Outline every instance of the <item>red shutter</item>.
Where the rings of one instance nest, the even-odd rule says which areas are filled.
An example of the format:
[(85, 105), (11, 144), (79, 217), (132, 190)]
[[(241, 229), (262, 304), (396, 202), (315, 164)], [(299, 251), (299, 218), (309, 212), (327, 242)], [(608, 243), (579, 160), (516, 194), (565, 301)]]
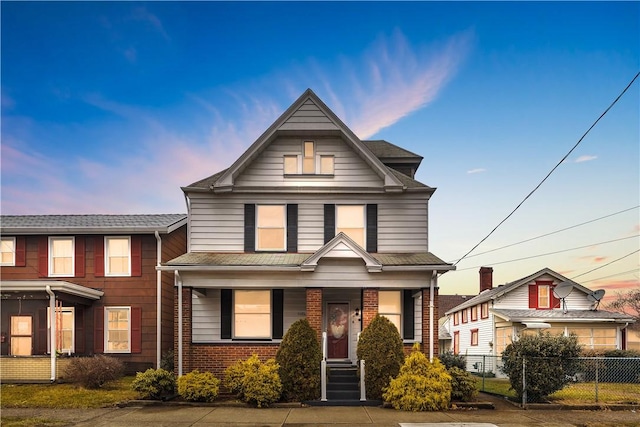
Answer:
[(131, 353), (141, 353), (141, 344), (142, 339), (141, 328), (142, 319), (140, 307), (131, 307)]
[(104, 256), (104, 240), (102, 236), (97, 236), (94, 240), (94, 277), (103, 277), (105, 273), (104, 270), (105, 265)]
[(43, 355), (48, 353), (48, 338), (47, 315), (47, 308), (39, 308), (37, 314), (37, 331), (35, 351), (35, 355)]
[(556, 298), (554, 293), (553, 291), (555, 287), (556, 286), (550, 286), (549, 289), (550, 294), (550, 298), (551, 304), (550, 303), (551, 308), (560, 308), (561, 306), (561, 304), (560, 299)]
[(95, 307), (94, 312), (94, 353), (98, 354), (104, 352), (104, 307)]
[(77, 236), (75, 239), (75, 277), (85, 277), (85, 236)]
[(137, 235), (131, 236), (131, 276), (142, 276), (142, 242), (141, 236)]
[(75, 347), (74, 352), (77, 354), (83, 354), (85, 350), (85, 339), (86, 339), (84, 331), (84, 309), (80, 307), (76, 306), (75, 313)]
[(38, 242), (38, 265), (39, 277), (48, 277), (48, 240), (47, 236), (40, 236)]
[(536, 285), (529, 285), (529, 308), (538, 308), (538, 286)]
[(24, 236), (16, 236), (15, 259), (15, 266), (22, 267), (26, 266), (26, 240)]

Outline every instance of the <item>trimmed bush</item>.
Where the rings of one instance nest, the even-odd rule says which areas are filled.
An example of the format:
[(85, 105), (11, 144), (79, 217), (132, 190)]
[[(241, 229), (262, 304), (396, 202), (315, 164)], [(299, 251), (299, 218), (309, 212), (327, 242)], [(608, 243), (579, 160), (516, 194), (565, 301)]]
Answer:
[(107, 382), (116, 380), (122, 377), (124, 372), (124, 365), (122, 361), (113, 357), (101, 355), (97, 355), (93, 357), (87, 357), (73, 358), (65, 368), (62, 375), (65, 380), (72, 383), (77, 384), (89, 389), (97, 389), (103, 386)]
[(143, 398), (148, 399), (159, 400), (165, 397), (171, 396), (175, 393), (176, 381), (173, 373), (162, 369), (153, 369), (149, 368), (144, 373), (138, 372), (131, 386), (133, 390), (139, 392)]
[(559, 335), (551, 335), (547, 333), (541, 333), (537, 335), (525, 335), (506, 347), (502, 355), (503, 366), (502, 370), (509, 378), (512, 388), (516, 393), (518, 400), (522, 399), (524, 391), (522, 378), (523, 364), (523, 358), (526, 362), (526, 384), (527, 402), (542, 402), (546, 400), (547, 396), (561, 389), (572, 380), (581, 365), (578, 359), (581, 351), (575, 335), (567, 337)]
[(306, 318), (294, 322), (285, 334), (276, 354), (275, 361), (280, 366), (279, 373), (283, 388), (283, 397), (289, 401), (301, 401), (318, 399), (320, 395), (320, 365), (322, 358), (322, 353), (316, 334)]
[(464, 370), (454, 366), (447, 370), (452, 379), (451, 382), (452, 389), (451, 394), (451, 400), (461, 402), (468, 402), (474, 399), (478, 392), (476, 385), (476, 382), (472, 374)]
[(269, 359), (263, 363), (259, 360), (257, 354), (253, 354), (250, 358), (245, 361), (239, 361), (225, 370), (225, 376), (224, 385), (241, 399), (258, 407), (266, 407), (279, 400), (282, 392), (282, 384), (278, 372), (279, 367), (274, 359)]
[(404, 361), (403, 343), (397, 328), (386, 317), (376, 314), (373, 320), (361, 333), (357, 348), (357, 359), (365, 361), (365, 382), (367, 398), (372, 399), (381, 399), (384, 388), (388, 386), (391, 379), (397, 376)]
[(197, 369), (191, 372), (178, 378), (177, 382), (178, 392), (185, 400), (196, 402), (213, 402), (218, 395), (220, 380), (215, 377), (211, 372), (199, 372)]
[(451, 399), (451, 378), (444, 366), (437, 358), (431, 363), (428, 359), (415, 345), (413, 351), (406, 359), (397, 377), (393, 379), (385, 390), (383, 396), (384, 400), (390, 403), (396, 409), (408, 411), (433, 411), (444, 410), (449, 407)]
[(174, 354), (173, 350), (167, 350), (162, 356), (160, 363), (160, 368), (170, 372), (174, 372)]
[(467, 365), (466, 356), (459, 354), (455, 355), (452, 351), (448, 351), (438, 356), (438, 357), (441, 362), (449, 371), (452, 367), (456, 367), (460, 369), (465, 370)]

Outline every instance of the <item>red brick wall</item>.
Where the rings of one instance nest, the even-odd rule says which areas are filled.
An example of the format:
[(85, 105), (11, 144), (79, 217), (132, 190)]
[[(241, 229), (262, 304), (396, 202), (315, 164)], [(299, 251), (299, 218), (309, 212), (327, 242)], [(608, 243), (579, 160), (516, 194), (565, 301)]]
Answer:
[(319, 343), (321, 343), (322, 323), (322, 289), (318, 288), (308, 288), (306, 291), (306, 317), (312, 328), (316, 331)]
[[(429, 342), (430, 338), (429, 333), (429, 306), (430, 292), (429, 288), (422, 289), (422, 352), (428, 356), (429, 354)], [(437, 356), (439, 352), (438, 329), (438, 321), (439, 317), (438, 308), (438, 290), (437, 286), (434, 290), (434, 313), (433, 317), (434, 321), (434, 330), (433, 334), (434, 346), (434, 356)]]
[(363, 290), (363, 299), (362, 303), (363, 309), (362, 315), (363, 323), (362, 327), (365, 328), (369, 325), (375, 316), (378, 312), (378, 289), (372, 289), (368, 288)]

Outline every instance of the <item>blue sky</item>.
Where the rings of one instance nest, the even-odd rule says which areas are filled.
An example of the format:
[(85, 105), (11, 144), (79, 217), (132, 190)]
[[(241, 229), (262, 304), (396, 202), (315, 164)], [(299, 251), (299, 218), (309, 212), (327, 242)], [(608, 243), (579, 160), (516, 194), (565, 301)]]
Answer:
[[(425, 157), (416, 178), (438, 189), (430, 202), (430, 251), (449, 262), (461, 257), (493, 229), (547, 174), (640, 70), (640, 2), (409, 2), (405, 3), (189, 2), (1, 2), (2, 214), (186, 212), (181, 187), (229, 166), (307, 87), (313, 89), (361, 139), (385, 139)], [(471, 256), (613, 214), (609, 217), (542, 238), (460, 261), (457, 272), (444, 274), (439, 283), (443, 294), (478, 292), (478, 266), (494, 266), (494, 284), (506, 283), (547, 266), (593, 289), (617, 290), (639, 285), (639, 201), (640, 81), (636, 82), (540, 189)]]

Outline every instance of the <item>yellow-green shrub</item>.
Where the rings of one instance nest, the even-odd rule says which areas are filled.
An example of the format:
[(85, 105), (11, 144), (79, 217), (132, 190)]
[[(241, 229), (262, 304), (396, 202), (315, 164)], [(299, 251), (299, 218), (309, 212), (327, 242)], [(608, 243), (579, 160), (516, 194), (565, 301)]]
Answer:
[(218, 395), (220, 380), (215, 377), (211, 372), (199, 372), (197, 369), (191, 372), (178, 378), (177, 382), (178, 392), (183, 398), (189, 401), (200, 402), (213, 402)]
[(419, 351), (417, 346), (414, 346), (413, 352), (406, 358), (398, 376), (390, 382), (382, 397), (396, 409), (411, 411), (434, 411), (448, 409), (451, 399), (451, 377), (437, 358), (432, 364), (423, 353)]
[(458, 401), (467, 402), (472, 400), (478, 393), (476, 382), (472, 374), (455, 366), (447, 370), (452, 378), (451, 386), (452, 384), (451, 400)]
[(131, 386), (133, 390), (138, 391), (144, 398), (153, 399), (160, 399), (172, 395), (175, 391), (176, 380), (173, 373), (162, 369), (154, 369), (150, 368), (143, 373), (138, 372)]
[(282, 392), (282, 384), (278, 372), (279, 367), (274, 359), (269, 359), (263, 363), (259, 360), (257, 354), (253, 354), (250, 358), (245, 361), (239, 361), (225, 369), (225, 376), (224, 385), (241, 399), (248, 403), (256, 405), (258, 407), (265, 407), (279, 400)]

